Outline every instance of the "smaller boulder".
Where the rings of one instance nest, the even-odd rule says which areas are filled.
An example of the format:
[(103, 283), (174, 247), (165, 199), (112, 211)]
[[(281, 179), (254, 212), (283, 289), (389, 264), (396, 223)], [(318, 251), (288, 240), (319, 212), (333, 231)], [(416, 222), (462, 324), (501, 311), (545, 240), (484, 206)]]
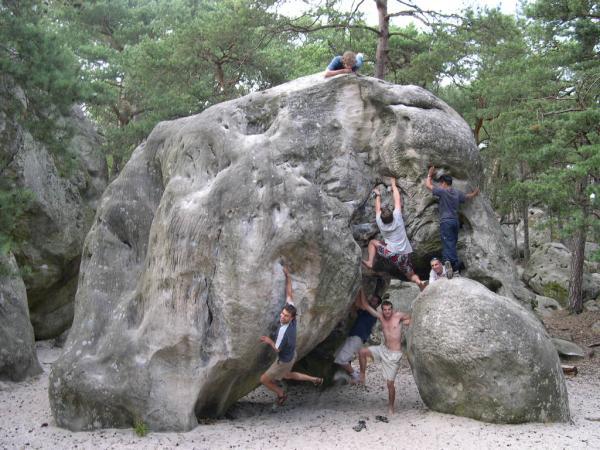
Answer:
[(479, 283), (465, 278), (457, 278), (450, 280), (440, 280), (430, 286), (422, 293), (413, 306), (412, 322), (408, 335), (408, 357), (420, 395), (428, 407), (436, 411), (469, 417), (487, 422), (504, 423), (543, 422), (566, 422), (570, 418), (566, 386), (558, 356), (550, 338), (536, 317), (513, 300), (495, 294)]
[(552, 298), (538, 295), (536, 295), (534, 302), (534, 310), (539, 316), (546, 317), (550, 316), (553, 312), (558, 310), (563, 309), (558, 301)]
[(552, 338), (552, 341), (557, 351), (560, 356), (568, 357), (583, 358), (586, 356), (585, 350), (576, 344), (570, 341), (564, 339), (556, 338)]
[(0, 274), (0, 380), (13, 381), (21, 381), (30, 376), (36, 375), (42, 372), (37, 356), (35, 348), (33, 328), (29, 319), (25, 284), (19, 275), (17, 265), (13, 254), (5, 256), (0, 255), (0, 269), (7, 273)]

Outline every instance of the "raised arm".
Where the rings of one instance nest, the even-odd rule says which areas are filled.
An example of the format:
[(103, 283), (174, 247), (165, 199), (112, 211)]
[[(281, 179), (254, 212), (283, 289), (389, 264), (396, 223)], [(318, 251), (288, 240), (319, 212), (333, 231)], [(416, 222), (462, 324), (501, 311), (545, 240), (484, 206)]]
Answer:
[(368, 303), (365, 295), (363, 290), (361, 288), (359, 294), (360, 294), (361, 308), (365, 310), (374, 317), (381, 319), (382, 317), (380, 313), (376, 310)]
[(426, 178), (425, 184), (426, 188), (431, 191), (433, 190), (433, 177), (435, 173), (435, 167), (433, 166), (431, 166), (428, 171), (427, 180)]
[(375, 200), (375, 211), (376, 215), (380, 215), (381, 211), (381, 195), (379, 189), (375, 188), (373, 190), (373, 194), (374, 192), (376, 197)]
[(475, 190), (469, 193), (465, 194), (465, 197), (470, 200), (471, 199), (477, 196), (480, 192), (479, 188), (476, 188)]
[(362, 309), (362, 302), (361, 298), (362, 290), (362, 286), (357, 293), (353, 305), (354, 308), (358, 309)]
[(286, 303), (288, 303), (294, 305), (293, 298), (292, 283), (290, 274), (287, 265), (284, 265), (283, 268), (286, 280)]
[(393, 195), (394, 203), (394, 209), (401, 209), (401, 197), (400, 193), (396, 184), (396, 180), (394, 177), (390, 177), (390, 181)]

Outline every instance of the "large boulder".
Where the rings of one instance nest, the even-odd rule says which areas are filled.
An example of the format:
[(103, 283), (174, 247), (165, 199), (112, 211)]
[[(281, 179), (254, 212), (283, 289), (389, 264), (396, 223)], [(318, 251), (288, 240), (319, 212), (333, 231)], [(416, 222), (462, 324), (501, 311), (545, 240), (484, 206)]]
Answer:
[(0, 256), (0, 319), (0, 380), (19, 381), (42, 372), (36, 353), (33, 330), (29, 317), (25, 286), (19, 274), (17, 265), (13, 255), (9, 254), (5, 256)]
[[(325, 339), (346, 315), (360, 281), (361, 246), (366, 246), (374, 216), (368, 193), (386, 176), (396, 175), (404, 193), (404, 211), (417, 262), (440, 250), (435, 202), (423, 184), (429, 163), (451, 169), (461, 186), (477, 183), (468, 176), (480, 173), (478, 151), (468, 126), (453, 110), (430, 93), (416, 86), (398, 86), (366, 77), (349, 75), (327, 79), (311, 76), (212, 107), (195, 116), (159, 124), (105, 193), (83, 251), (74, 322), (62, 355), (52, 368), (49, 392), (52, 410), (58, 424), (75, 430), (129, 425), (137, 418), (157, 430), (187, 430), (197, 425), (197, 417), (222, 415), (236, 400), (256, 387), (260, 374), (275, 357), (257, 338), (273, 330), (284, 301), (284, 282), (280, 262), (282, 258), (290, 262), (299, 314), (298, 351), (300, 358)], [(509, 292), (516, 278), (497, 223), (485, 197), (480, 197), (466, 207), (463, 239), (475, 248), (466, 252), (468, 266), (497, 289)], [(353, 231), (364, 230), (356, 240)]]
[(408, 357), (420, 395), (429, 408), (440, 412), (464, 416), (488, 422), (505, 423), (538, 422), (565, 422), (569, 420), (569, 410), (566, 386), (557, 353), (550, 338), (539, 321), (528, 311), (514, 300), (497, 295), (475, 281), (463, 278), (441, 280), (434, 283), (423, 292), (414, 305), (408, 341)]
[[(534, 251), (524, 269), (522, 279), (528, 284), (530, 288), (538, 294), (555, 299), (563, 306), (568, 306), (568, 299), (571, 259), (572, 255), (568, 248), (561, 243), (551, 242), (541, 246)], [(595, 299), (600, 293), (600, 274), (594, 271), (596, 266), (585, 261), (582, 288), (584, 299)]]
[[(74, 301), (83, 242), (92, 222), (98, 201), (107, 184), (107, 167), (105, 158), (102, 153), (100, 136), (78, 107), (74, 107), (68, 116), (51, 114), (58, 125), (68, 138), (58, 137), (64, 144), (60, 157), (32, 135), (9, 110), (0, 107), (0, 160), (7, 161), (1, 173), (13, 188), (25, 189), (33, 194), (33, 200), (22, 223), (20, 232), (26, 239), (14, 252), (19, 266), (28, 268), (24, 278), (31, 319), (37, 340), (57, 337), (71, 325), (73, 317)], [(27, 108), (27, 95), (5, 78), (0, 78), (0, 104), (9, 96), (19, 98)], [(11, 104), (5, 100), (4, 105)]]

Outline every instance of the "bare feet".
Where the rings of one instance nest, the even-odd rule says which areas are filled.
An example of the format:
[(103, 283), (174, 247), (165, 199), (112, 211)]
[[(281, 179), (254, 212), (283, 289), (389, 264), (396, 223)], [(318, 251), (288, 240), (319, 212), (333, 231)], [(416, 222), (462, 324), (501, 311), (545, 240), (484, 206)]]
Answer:
[(392, 407), (388, 407), (388, 414), (389, 416), (393, 416), (394, 414), (394, 408)]

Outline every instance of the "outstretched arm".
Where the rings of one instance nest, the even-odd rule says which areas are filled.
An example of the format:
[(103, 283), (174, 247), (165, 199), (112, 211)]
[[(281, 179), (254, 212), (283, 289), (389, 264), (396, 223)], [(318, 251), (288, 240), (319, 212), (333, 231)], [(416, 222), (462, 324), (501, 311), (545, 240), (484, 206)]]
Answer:
[(344, 69), (335, 70), (331, 70), (327, 69), (324, 76), (326, 78), (341, 74), (345, 74), (352, 73), (352, 69), (350, 68), (342, 68)]
[(480, 192), (479, 188), (476, 188), (475, 190), (469, 193), (465, 194), (465, 197), (470, 200), (471, 199), (477, 196)]
[(370, 313), (373, 317), (380, 319), (382, 318), (381, 314), (376, 310), (368, 303), (365, 294), (361, 287), (359, 294), (360, 292), (361, 308), (363, 309)]
[(294, 305), (293, 298), (292, 283), (290, 274), (287, 265), (284, 265), (283, 268), (286, 280), (286, 303), (288, 303)]
[(427, 180), (426, 178), (425, 184), (426, 188), (431, 191), (433, 190), (433, 177), (435, 173), (435, 167), (433, 166), (431, 166), (428, 171)]
[(393, 195), (394, 203), (394, 209), (401, 209), (401, 197), (400, 193), (396, 184), (396, 180), (394, 177), (390, 177), (390, 181)]
[(266, 336), (261, 336), (259, 340), (261, 341), (259, 342), (269, 345), (275, 352), (279, 353), (279, 349), (276, 346), (274, 342), (270, 337)]

